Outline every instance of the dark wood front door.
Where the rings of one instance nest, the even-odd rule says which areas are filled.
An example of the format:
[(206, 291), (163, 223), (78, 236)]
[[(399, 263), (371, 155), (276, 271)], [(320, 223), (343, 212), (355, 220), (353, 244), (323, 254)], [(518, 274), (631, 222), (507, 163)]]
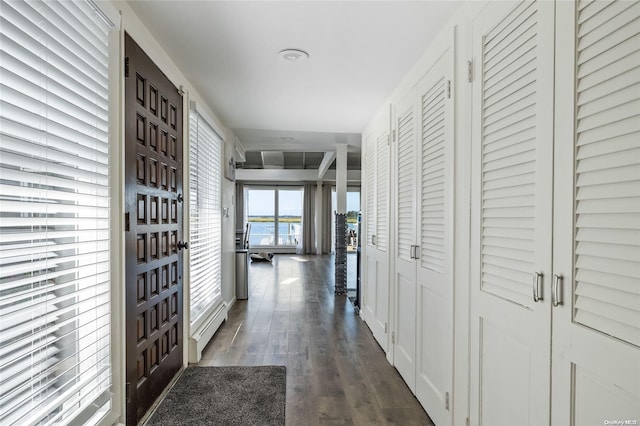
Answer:
[(126, 324), (127, 424), (136, 424), (146, 412), (182, 366), (183, 354), (182, 269), (182, 146), (182, 97), (176, 88), (133, 40), (126, 34), (125, 41), (125, 163)]

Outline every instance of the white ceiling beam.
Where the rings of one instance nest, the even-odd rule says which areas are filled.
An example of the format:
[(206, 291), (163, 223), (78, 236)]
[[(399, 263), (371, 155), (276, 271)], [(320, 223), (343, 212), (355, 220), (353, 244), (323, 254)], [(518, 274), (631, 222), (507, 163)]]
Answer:
[(317, 179), (323, 179), (324, 176), (329, 168), (336, 157), (336, 152), (334, 151), (328, 151), (330, 152), (325, 152), (323, 159), (319, 166)]
[[(236, 181), (266, 182), (302, 182), (306, 181), (311, 182), (317, 182), (318, 170), (312, 169), (307, 169), (303, 170), (299, 169), (236, 169)], [(361, 170), (347, 170), (347, 181), (350, 183), (360, 183), (361, 179)], [(335, 181), (336, 177), (336, 170), (328, 170), (325, 174), (323, 181)]]

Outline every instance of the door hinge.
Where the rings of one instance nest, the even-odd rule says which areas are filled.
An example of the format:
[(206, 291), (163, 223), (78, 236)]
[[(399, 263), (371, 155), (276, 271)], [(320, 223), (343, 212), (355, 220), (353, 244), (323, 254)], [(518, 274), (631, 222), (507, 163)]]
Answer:
[(445, 395), (445, 408), (448, 412), (449, 410), (449, 405), (450, 407), (449, 398), (449, 392), (446, 392)]
[(392, 143), (396, 141), (396, 131), (395, 128), (392, 132), (392, 140), (391, 138)]
[(473, 63), (470, 59), (469, 61), (467, 61), (468, 80), (470, 82), (474, 81), (473, 80)]
[(447, 98), (451, 99), (451, 81), (449, 80), (447, 80)]
[(125, 389), (125, 398), (128, 403), (130, 400), (130, 394), (131, 382), (126, 382)]
[(124, 221), (125, 221), (124, 225), (125, 231), (130, 231), (130, 213), (126, 211)]
[(385, 321), (384, 330), (385, 334), (387, 333), (388, 327), (388, 325)]
[(470, 421), (469, 417), (467, 417), (465, 423), (466, 426), (470, 426)]
[(392, 330), (391, 337), (392, 344), (395, 344), (395, 332), (393, 331)]
[(124, 63), (125, 61), (124, 67), (124, 71), (125, 77), (129, 77), (129, 57), (125, 57)]

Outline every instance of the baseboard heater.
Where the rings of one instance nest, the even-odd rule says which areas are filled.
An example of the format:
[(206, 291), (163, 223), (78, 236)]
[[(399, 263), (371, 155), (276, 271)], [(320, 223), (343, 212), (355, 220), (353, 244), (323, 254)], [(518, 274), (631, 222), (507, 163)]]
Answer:
[(205, 320), (199, 328), (195, 330), (189, 339), (189, 363), (196, 363), (200, 361), (203, 350), (220, 326), (227, 318), (228, 311), (226, 302), (224, 302), (211, 312), (207, 320)]

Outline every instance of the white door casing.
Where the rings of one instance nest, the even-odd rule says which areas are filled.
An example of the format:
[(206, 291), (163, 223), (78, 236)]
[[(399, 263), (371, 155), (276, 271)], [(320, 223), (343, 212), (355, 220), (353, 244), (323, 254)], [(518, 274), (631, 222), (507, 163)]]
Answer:
[(549, 292), (551, 272), (552, 177), (553, 119), (553, 80), (554, 6), (552, 2), (491, 2), (473, 20), (473, 66), (472, 160), (471, 333), (470, 417), (473, 425), (547, 425), (550, 415), (550, 334), (551, 324)]

